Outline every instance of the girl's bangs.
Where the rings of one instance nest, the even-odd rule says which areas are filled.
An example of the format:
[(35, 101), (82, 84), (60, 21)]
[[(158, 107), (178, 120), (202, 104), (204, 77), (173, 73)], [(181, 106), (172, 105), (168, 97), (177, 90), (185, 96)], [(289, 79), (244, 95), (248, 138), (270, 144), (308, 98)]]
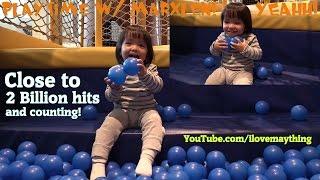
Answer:
[(128, 30), (125, 34), (125, 38), (141, 39), (143, 39), (144, 35), (142, 31), (136, 30)]
[(235, 18), (239, 18), (238, 10), (236, 9), (226, 9), (224, 16), (225, 14), (225, 18), (234, 19)]

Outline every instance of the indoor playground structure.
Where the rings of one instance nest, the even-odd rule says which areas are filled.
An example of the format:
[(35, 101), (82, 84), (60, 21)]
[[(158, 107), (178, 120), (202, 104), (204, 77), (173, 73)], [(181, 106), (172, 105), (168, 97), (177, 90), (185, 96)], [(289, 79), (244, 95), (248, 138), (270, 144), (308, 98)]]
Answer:
[[(137, 176), (134, 171), (140, 155), (142, 143), (141, 129), (128, 129), (123, 132), (112, 149), (106, 169), (107, 177), (101, 177), (96, 180), (129, 180), (133, 179), (144, 180), (248, 180), (320, 180), (320, 93), (320, 64), (319, 60), (320, 24), (320, 15), (290, 16), (253, 15), (253, 25), (264, 53), (263, 58), (256, 66), (256, 70), (260, 72), (252, 86), (203, 86), (204, 80), (218, 65), (219, 59), (209, 55), (209, 47), (212, 41), (221, 31), (219, 15), (188, 14), (183, 16), (177, 15), (170, 16), (170, 29), (168, 16), (133, 13), (130, 11), (134, 2), (142, 2), (151, 7), (151, 1), (115, 0), (107, 1), (71, 1), (75, 3), (87, 3), (87, 15), (60, 12), (64, 1), (55, 1), (59, 13), (52, 15), (45, 7), (38, 15), (15, 17), (1, 14), (0, 23), (0, 85), (1, 89), (0, 150), (0, 180), (21, 179), (25, 180), (42, 179), (58, 180), (71, 179), (86, 179), (90, 178), (91, 162), (90, 154), (96, 131), (114, 106), (104, 98), (105, 85), (103, 79), (113, 71), (111, 67), (117, 65), (114, 46), (122, 29), (131, 24), (138, 24), (144, 27), (151, 35), (154, 45), (155, 58), (152, 62), (158, 66), (159, 75), (163, 78), (164, 87), (155, 97), (158, 103), (157, 110), (162, 118), (165, 134), (161, 151), (155, 159), (152, 177)], [(110, 14), (98, 14), (95, 4), (100, 3), (111, 3)], [(17, 2), (20, 9), (24, 2), (31, 6), (36, 2), (49, 3), (45, 0), (35, 1), (20, 1), (10, 1)], [(23, 99), (21, 94), (29, 94), (30, 99)], [(38, 103), (40, 96), (45, 103)], [(158, 5), (161, 1), (153, 1)]]

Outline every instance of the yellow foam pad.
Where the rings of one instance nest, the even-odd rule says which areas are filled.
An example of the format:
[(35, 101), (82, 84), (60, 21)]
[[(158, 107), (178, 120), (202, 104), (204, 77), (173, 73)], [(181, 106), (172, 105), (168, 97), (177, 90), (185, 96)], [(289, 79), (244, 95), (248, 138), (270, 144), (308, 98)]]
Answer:
[(21, 48), (61, 48), (64, 46), (59, 45), (49, 41), (37, 39), (33, 37), (7, 29), (3, 27), (0, 27), (0, 35), (1, 39), (0, 44), (0, 49), (4, 49)]
[[(5, 69), (15, 69), (19, 68), (34, 69), (41, 69), (64, 68), (106, 68), (118, 64), (115, 55), (115, 47), (89, 47), (87, 48), (30, 48), (8, 49), (0, 49), (0, 64), (1, 64), (0, 68)], [(169, 57), (169, 45), (164, 45), (162, 46), (154, 46), (155, 59), (152, 62), (159, 67), (169, 67), (170, 60)]]

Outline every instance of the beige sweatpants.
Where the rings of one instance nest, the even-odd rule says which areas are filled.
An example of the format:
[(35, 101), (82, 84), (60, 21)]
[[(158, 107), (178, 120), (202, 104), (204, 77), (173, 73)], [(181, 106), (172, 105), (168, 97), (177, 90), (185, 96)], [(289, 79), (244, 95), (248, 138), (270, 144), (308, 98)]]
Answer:
[(156, 110), (143, 110), (139, 111), (127, 110), (116, 108), (108, 114), (100, 128), (96, 132), (95, 141), (92, 148), (92, 159), (93, 163), (106, 163), (110, 152), (112, 147), (116, 141), (123, 130), (127, 128), (137, 127), (141, 127), (142, 133), (142, 139), (143, 143), (142, 146), (142, 150), (155, 150), (159, 152), (161, 150), (161, 146), (164, 135), (164, 127), (163, 129), (161, 118)]
[(223, 84), (232, 85), (252, 85), (253, 83), (253, 75), (251, 71), (234, 71), (227, 69), (223, 67), (219, 67), (208, 77), (205, 83), (205, 85), (225, 85)]

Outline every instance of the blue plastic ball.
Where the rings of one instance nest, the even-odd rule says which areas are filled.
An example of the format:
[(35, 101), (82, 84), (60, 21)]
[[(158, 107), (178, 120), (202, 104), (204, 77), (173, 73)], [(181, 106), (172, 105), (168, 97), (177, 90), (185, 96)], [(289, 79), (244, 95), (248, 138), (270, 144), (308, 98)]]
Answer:
[(21, 179), (21, 175), (24, 169), (28, 167), (30, 165), (27, 162), (23, 161), (14, 161), (16, 162), (12, 162), (9, 166), (9, 170), (11, 175), (11, 178), (9, 178), (13, 180), (17, 180)]
[(228, 45), (228, 50), (231, 50), (235, 48), (232, 48), (232, 43), (237, 43), (238, 42), (237, 38), (241, 40), (240, 41), (244, 40), (239, 36), (232, 37), (226, 36), (226, 41)]
[(88, 180), (88, 178), (87, 177), (79, 176), (73, 176), (74, 180)]
[(192, 111), (192, 109), (190, 105), (186, 104), (181, 104), (178, 108), (178, 115), (182, 117), (189, 117), (191, 115)]
[(265, 172), (264, 176), (265, 175), (267, 179), (274, 180), (272, 179), (279, 180), (287, 180), (287, 177), (284, 171), (280, 169), (274, 168), (273, 169), (269, 169)]
[(287, 160), (291, 158), (296, 158), (301, 160), (304, 161), (304, 158), (302, 153), (301, 152), (294, 149), (290, 149), (286, 151), (284, 155), (285, 159), (286, 160)]
[(272, 66), (272, 72), (277, 75), (283, 74), (282, 73), (284, 68), (283, 67), (281, 63), (275, 62), (277, 63), (273, 63)]
[(247, 169), (251, 166), (250, 165), (247, 161), (241, 160), (237, 161), (237, 163), (239, 163)]
[(176, 112), (175, 108), (174, 108), (171, 106), (166, 106), (165, 108), (164, 106), (163, 113), (163, 120), (166, 122), (171, 122), (175, 120), (176, 118)]
[(117, 177), (116, 180), (135, 180), (136, 178), (131, 177), (124, 175)]
[(160, 116), (162, 117), (163, 115), (164, 107), (158, 104), (157, 103), (156, 109)]
[(170, 168), (169, 163), (168, 165), (168, 160), (164, 160), (161, 162), (161, 166), (167, 170)]
[(161, 172), (166, 172), (166, 168), (165, 170), (162, 166), (154, 166), (152, 169), (152, 176), (156, 176), (154, 175), (157, 174)]
[(210, 172), (208, 178), (208, 180), (231, 180), (231, 176), (230, 175), (225, 169), (221, 168), (216, 168), (211, 171)]
[(178, 146), (175, 146), (170, 148), (167, 154), (167, 157), (169, 165), (183, 165), (186, 159), (186, 152), (182, 147)]
[(73, 166), (68, 162), (63, 162), (63, 175), (67, 175), (73, 168)]
[(122, 169), (117, 169), (113, 170), (109, 172), (108, 171), (107, 178), (108, 179), (115, 179), (120, 176), (124, 175), (124, 173), (120, 170)]
[(28, 151), (23, 151), (16, 156), (16, 160), (19, 160), (27, 162), (29, 164), (34, 164), (35, 158), (35, 156), (32, 152)]
[(269, 112), (270, 108), (269, 104), (265, 101), (262, 100), (258, 101), (255, 105), (255, 109), (256, 113), (261, 114), (267, 114)]
[(29, 141), (24, 141), (26, 142), (23, 142), (18, 146), (17, 153), (21, 153), (23, 151), (29, 151), (33, 153), (34, 154), (36, 154), (37, 150), (37, 148), (35, 144), (33, 142)]
[(237, 162), (234, 162), (230, 164), (228, 168), (228, 171), (232, 179), (246, 179), (247, 177), (247, 170), (244, 166)]
[(183, 171), (175, 171), (171, 173), (169, 173), (168, 178), (168, 180), (189, 180), (189, 177), (187, 173)]
[(80, 169), (84, 171), (88, 170), (91, 166), (91, 156), (86, 152), (82, 151), (77, 153), (76, 153), (73, 158), (72, 160), (72, 164), (73, 168), (78, 169)]
[(295, 180), (310, 180), (308, 178), (300, 177), (298, 178), (293, 179)]
[(266, 170), (266, 168), (267, 167), (256, 164), (252, 164), (254, 165), (249, 166), (248, 171), (248, 176), (254, 175), (257, 174), (264, 174)]
[(234, 36), (236, 37), (232, 37), (231, 40), (232, 43), (238, 43), (238, 40), (236, 39), (239, 39), (241, 43), (243, 40), (243, 38), (239, 36)]
[(258, 157), (254, 159), (251, 163), (252, 165), (255, 164), (259, 165), (263, 167), (267, 168), (267, 166), (263, 158), (262, 157)]
[(284, 171), (284, 169), (282, 165), (280, 164), (272, 164), (271, 167), (270, 165), (268, 169), (278, 169), (282, 171)]
[(313, 159), (320, 159), (320, 154), (315, 147), (310, 146), (307, 146), (303, 147), (300, 151), (302, 154), (304, 158), (304, 162), (307, 162)]
[(107, 164), (106, 171), (109, 172), (116, 169), (120, 169), (120, 168), (119, 164), (113, 161), (111, 161)]
[(212, 57), (208, 57), (204, 59), (203, 62), (204, 66), (208, 68), (211, 68), (215, 66), (216, 64), (216, 60)]
[(16, 154), (12, 149), (6, 148), (4, 150), (3, 148), (0, 152), (0, 156), (6, 157), (10, 162), (13, 162), (15, 160)]
[(0, 163), (0, 179), (8, 179), (10, 176), (10, 169), (9, 165), (4, 163)]
[(190, 147), (187, 151), (187, 158), (188, 162), (196, 162), (202, 164), (204, 163), (206, 157), (206, 153), (204, 149), (200, 146), (195, 145), (195, 146)]
[(262, 66), (260, 66), (257, 71), (257, 77), (260, 79), (267, 79), (268, 75), (268, 71), (267, 68), (266, 68)]
[(21, 178), (23, 180), (44, 180), (45, 178), (45, 174), (44, 170), (40, 167), (36, 165), (31, 165), (33, 166), (30, 166), (24, 169), (22, 173)]
[(254, 174), (250, 176), (249, 175), (248, 180), (268, 180), (264, 175), (260, 174)]
[(122, 85), (125, 81), (126, 79), (126, 75), (123, 69), (123, 66), (121, 65), (116, 65), (112, 67), (111, 67), (108, 72), (108, 78), (114, 83), (118, 85)]
[(98, 115), (98, 112), (95, 106), (91, 105), (87, 105), (83, 108), (82, 113), (82, 117), (86, 120), (96, 120)]
[(206, 166), (204, 165), (199, 164), (202, 172), (202, 177), (205, 178), (208, 176), (208, 172)]
[(52, 176), (48, 179), (51, 180), (59, 180), (63, 177), (60, 175), (55, 175), (57, 176)]
[(257, 72), (259, 68), (260, 67), (262, 66), (258, 63), (254, 63), (253, 72), (254, 77), (257, 77)]
[(284, 171), (289, 179), (293, 179), (301, 177), (305, 177), (306, 175), (306, 168), (305, 164), (299, 159), (293, 158), (285, 161), (283, 165)]
[(35, 165), (37, 165), (43, 168), (45, 163), (45, 159), (46, 159), (48, 155), (46, 154), (39, 154), (35, 156), (34, 166)]
[(191, 162), (187, 163), (184, 167), (183, 171), (187, 174), (188, 174), (189, 178), (192, 179), (201, 179), (205, 178), (205, 175), (202, 168), (202, 167), (203, 166), (198, 163), (194, 162)]
[(139, 70), (138, 64), (138, 60), (135, 58), (130, 57), (126, 59), (123, 64), (123, 69), (126, 74), (129, 75), (133, 76), (138, 74)]
[(320, 180), (320, 174), (318, 174), (313, 176), (309, 179), (312, 180)]
[(226, 39), (225, 39), (228, 46), (227, 50), (229, 50), (233, 49), (231, 46), (231, 38), (233, 37), (226, 36)]
[(66, 175), (62, 176), (59, 180), (73, 180), (77, 179), (78, 180), (78, 178), (68, 175)]
[(306, 120), (308, 114), (308, 110), (302, 105), (295, 105), (295, 106), (291, 108), (291, 118), (294, 120), (298, 121), (302, 121)]
[(312, 177), (313, 175), (320, 174), (320, 159), (313, 159), (306, 163), (307, 171), (307, 173), (308, 177)]
[(8, 158), (3, 156), (0, 156), (0, 163), (10, 164), (10, 162)]
[(71, 162), (73, 157), (76, 153), (76, 150), (72, 145), (68, 144), (64, 144), (60, 146), (59, 146), (56, 153), (57, 153), (58, 156), (65, 162)]
[(148, 176), (140, 176), (135, 180), (152, 180), (152, 178)]
[(169, 174), (170, 173), (171, 173), (175, 171), (183, 171), (183, 166), (181, 165), (174, 165), (172, 166), (168, 169)]
[(281, 163), (281, 162), (284, 158), (284, 154), (281, 148), (275, 145), (270, 145), (268, 146), (264, 149), (263, 156), (266, 163), (269, 164)]
[(44, 166), (42, 167), (47, 176), (49, 176), (62, 175), (63, 173), (63, 163), (62, 159), (58, 156), (54, 155), (49, 155), (45, 158), (44, 162)]
[(83, 170), (79, 169), (75, 169), (71, 170), (68, 174), (68, 175), (73, 176), (79, 176), (86, 177), (86, 174)]
[(169, 173), (167, 172), (161, 172), (157, 174), (152, 178), (155, 180), (167, 180), (169, 175)]
[(136, 166), (136, 164), (132, 163), (126, 163), (122, 165), (121, 170), (124, 174), (125, 175), (127, 175), (131, 172), (135, 170)]
[(127, 176), (135, 179), (137, 178), (137, 175), (135, 171), (131, 171), (130, 174), (129, 172)]
[(228, 168), (230, 164), (227, 160), (225, 163), (225, 169), (229, 169)]
[(207, 168), (210, 170), (217, 168), (225, 168), (226, 159), (223, 153), (219, 151), (212, 151), (208, 153), (206, 157)]

